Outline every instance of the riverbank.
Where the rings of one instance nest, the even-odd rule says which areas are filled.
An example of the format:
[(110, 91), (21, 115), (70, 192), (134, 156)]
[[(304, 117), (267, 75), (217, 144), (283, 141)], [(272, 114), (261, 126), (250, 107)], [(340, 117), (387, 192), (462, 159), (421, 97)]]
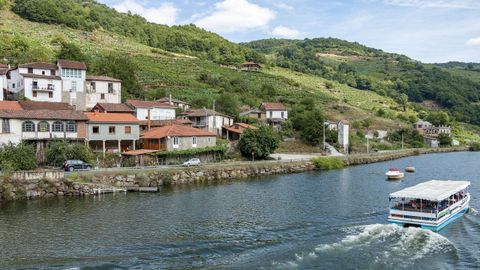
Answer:
[[(113, 188), (162, 187), (175, 185), (192, 184), (211, 184), (271, 175), (298, 173), (317, 169), (311, 161), (260, 161), (256, 162), (225, 163), (217, 164), (209, 164), (198, 167), (184, 168), (180, 167), (153, 169), (137, 169), (99, 172), (95, 171), (76, 173), (66, 176), (59, 172), (18, 172), (6, 177), (0, 178), (0, 201), (61, 196), (88, 196), (94, 194), (94, 189), (103, 188)], [(384, 153), (375, 153), (342, 157), (346, 166), (366, 164), (391, 160), (415, 155), (463, 151), (468, 151), (467, 147), (459, 147), (455, 148), (416, 149)]]

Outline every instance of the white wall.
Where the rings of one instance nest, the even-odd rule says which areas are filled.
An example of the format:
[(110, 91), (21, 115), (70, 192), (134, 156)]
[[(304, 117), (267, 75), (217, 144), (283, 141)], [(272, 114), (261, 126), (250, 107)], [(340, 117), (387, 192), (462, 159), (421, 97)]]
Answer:
[(136, 115), (138, 120), (147, 120), (148, 116), (148, 110), (150, 110), (150, 119), (153, 120), (164, 120), (175, 119), (176, 115), (175, 108), (150, 108), (152, 109), (144, 108), (136, 108)]
[[(121, 103), (121, 82), (94, 81), (88, 81), (86, 83), (87, 90), (86, 101), (86, 108), (90, 109), (94, 107), (98, 102), (105, 103), (114, 103), (118, 104)], [(108, 93), (108, 84), (113, 82), (113, 93)], [(95, 91), (91, 85), (92, 82), (96, 83), (95, 84)], [(102, 94), (104, 94), (105, 99), (101, 99)]]
[(349, 142), (349, 126), (348, 124), (344, 124), (340, 122), (338, 126), (338, 143), (344, 148), (346, 148), (348, 146)]
[(6, 85), (7, 80), (6, 82), (6, 77), (4, 76), (0, 76), (0, 100), (4, 100), (3, 89), (6, 88), (5, 83)]
[(23, 90), (24, 88), (23, 83), (23, 79), (20, 75), (20, 73), (19, 69), (16, 69), (9, 72), (10, 74), (10, 78), (7, 83), (8, 85), (8, 90), (13, 93), (17, 93)]
[(62, 80), (62, 86), (63, 92), (68, 92), (70, 93), (69, 98), (69, 100), (64, 100), (64, 102), (68, 102), (71, 105), (77, 105), (78, 99), (77, 95), (75, 94), (78, 92), (84, 92), (85, 90), (86, 71), (84, 70), (80, 70), (80, 77), (76, 78), (72, 77), (62, 76), (65, 74), (62, 74), (63, 69), (59, 67), (58, 70), (59, 76), (61, 76)]
[[(23, 83), (24, 81), (24, 88), (23, 95), (30, 100), (35, 101), (62, 102), (61, 91), (61, 80), (38, 79), (28, 78), (24, 78)], [(49, 91), (37, 91), (37, 97), (33, 97), (33, 91), (32, 87), (35, 80), (38, 84), (38, 88), (47, 88), (48, 84), (52, 84), (54, 89), (52, 92), (53, 94), (52, 98), (49, 97)]]
[(233, 124), (233, 120), (234, 119), (226, 117), (217, 115), (215, 117), (213, 116), (209, 116), (208, 119), (208, 131), (216, 134), (219, 135), (221, 134), (222, 126), (225, 125), (231, 125)]
[[(288, 111), (284, 110), (286, 111), (271, 110), (267, 110), (266, 113), (266, 118), (269, 119), (273, 118), (276, 119), (288, 119)], [(283, 118), (282, 115), (282, 111), (283, 113)]]

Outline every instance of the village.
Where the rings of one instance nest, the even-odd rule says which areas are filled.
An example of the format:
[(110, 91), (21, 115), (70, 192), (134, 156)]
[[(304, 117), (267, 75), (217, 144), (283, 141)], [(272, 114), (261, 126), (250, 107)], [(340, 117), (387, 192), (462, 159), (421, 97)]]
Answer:
[[(119, 157), (125, 164), (118, 162), (111, 166), (135, 166), (180, 164), (192, 158), (198, 158), (202, 163), (218, 160), (215, 156), (219, 145), (226, 145), (221, 151), (235, 152), (237, 143), (247, 130), (256, 130), (261, 126), (267, 126), (275, 132), (281, 132), (283, 123), (289, 118), (289, 109), (282, 103), (266, 100), (254, 108), (242, 111), (239, 115), (228, 115), (215, 111), (215, 104), (210, 108), (192, 108), (189, 102), (180, 100), (171, 95), (152, 101), (128, 99), (122, 102), (122, 80), (105, 76), (87, 76), (87, 65), (82, 62), (67, 60), (58, 60), (54, 63), (39, 62), (20, 64), (14, 67), (4, 65), (0, 66), (0, 113), (1, 123), (0, 144), (18, 144), (23, 142), (34, 145), (39, 165), (46, 162), (45, 151), (50, 141), (61, 140), (82, 144), (90, 148), (97, 157), (94, 167), (108, 166), (98, 160), (109, 155)], [(350, 124), (348, 118), (337, 121), (325, 121), (323, 125), (323, 150), (321, 155), (348, 155), (349, 151)], [(425, 121), (420, 121), (411, 126), (422, 136), (429, 147), (440, 147), (439, 136), (452, 137), (451, 126), (437, 126)], [(383, 140), (389, 135), (387, 130), (369, 131), (365, 136), (367, 139), (366, 152), (378, 150), (369, 148), (368, 140)], [(246, 62), (240, 68), (241, 72), (255, 72), (261, 69), (261, 65), (251, 62)], [(336, 132), (336, 142), (334, 146), (325, 141), (325, 132)], [(452, 140), (452, 146), (459, 145), (458, 141)], [(286, 142), (295, 138), (283, 138)], [(169, 155), (157, 154), (168, 151)], [(193, 149), (197, 151), (187, 152)]]

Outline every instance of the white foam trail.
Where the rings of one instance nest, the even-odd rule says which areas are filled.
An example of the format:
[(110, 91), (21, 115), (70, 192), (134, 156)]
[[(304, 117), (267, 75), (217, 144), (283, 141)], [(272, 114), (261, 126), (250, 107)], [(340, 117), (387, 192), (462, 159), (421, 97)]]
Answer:
[(480, 215), (478, 211), (477, 210), (473, 208), (469, 208), (468, 214), (470, 214), (476, 216)]

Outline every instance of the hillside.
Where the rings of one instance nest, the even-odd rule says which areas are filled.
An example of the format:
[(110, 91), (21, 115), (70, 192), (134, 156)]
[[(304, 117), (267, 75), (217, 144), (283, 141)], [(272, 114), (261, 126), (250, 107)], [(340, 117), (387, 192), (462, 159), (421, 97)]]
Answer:
[[(331, 38), (317, 38), (302, 40), (286, 40), (272, 39), (255, 41), (243, 44), (262, 53), (266, 54), (271, 65), (282, 67), (300, 72), (313, 74), (348, 85), (357, 89), (374, 91), (382, 95), (389, 96), (400, 102), (404, 99), (403, 95), (408, 96), (408, 100), (419, 104), (433, 101), (449, 111), (456, 120), (480, 125), (480, 109), (479, 105), (480, 97), (480, 82), (476, 74), (468, 74), (464, 71), (460, 72), (448, 66), (442, 66), (426, 65), (402, 55), (387, 53), (358, 44)], [(475, 65), (471, 68), (475, 70)]]

